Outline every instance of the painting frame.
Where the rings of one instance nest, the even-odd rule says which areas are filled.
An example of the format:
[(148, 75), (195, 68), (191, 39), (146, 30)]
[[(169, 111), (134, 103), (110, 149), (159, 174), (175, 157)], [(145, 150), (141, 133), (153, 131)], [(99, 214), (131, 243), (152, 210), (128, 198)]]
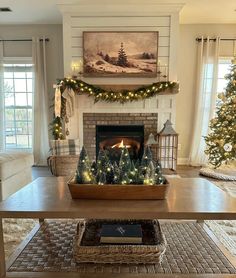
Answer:
[[(83, 31), (83, 77), (139, 77), (154, 78), (157, 76), (158, 52), (159, 31)], [(131, 45), (131, 49), (129, 48), (128, 54), (124, 53), (126, 45)], [(116, 48), (111, 45), (120, 40), (120, 46)], [(122, 52), (126, 57), (126, 64), (123, 65), (125, 57), (121, 56)], [(114, 57), (114, 51), (117, 50), (117, 57)], [(148, 48), (145, 44), (145, 38), (148, 42)], [(107, 52), (103, 48), (110, 48)], [(110, 61), (107, 61), (109, 57)]]

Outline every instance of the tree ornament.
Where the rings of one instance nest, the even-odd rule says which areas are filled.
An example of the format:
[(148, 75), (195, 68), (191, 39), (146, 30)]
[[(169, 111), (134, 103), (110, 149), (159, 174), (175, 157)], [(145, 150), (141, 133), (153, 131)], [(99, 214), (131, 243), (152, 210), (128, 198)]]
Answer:
[(226, 143), (223, 148), (225, 148), (223, 149), (227, 152), (232, 152), (230, 151), (234, 148), (233, 147), (230, 143)]

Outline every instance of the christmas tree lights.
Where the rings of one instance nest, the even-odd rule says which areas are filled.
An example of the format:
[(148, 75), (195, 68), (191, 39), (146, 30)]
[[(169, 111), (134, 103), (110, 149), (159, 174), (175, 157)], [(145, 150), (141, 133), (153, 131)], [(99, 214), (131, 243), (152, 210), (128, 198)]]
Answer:
[(216, 112), (216, 117), (210, 121), (210, 127), (211, 131), (208, 136), (205, 137), (207, 147), (205, 151), (209, 158), (209, 163), (213, 165), (216, 169), (223, 164), (236, 159), (236, 64), (231, 64), (231, 72), (225, 77), (228, 81), (226, 88), (224, 93), (219, 93), (218, 97), (220, 104)]

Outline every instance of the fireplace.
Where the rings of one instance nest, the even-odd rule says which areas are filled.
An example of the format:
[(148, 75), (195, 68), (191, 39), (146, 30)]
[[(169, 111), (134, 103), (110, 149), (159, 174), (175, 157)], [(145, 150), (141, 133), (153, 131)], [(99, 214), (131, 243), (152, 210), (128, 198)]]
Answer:
[(118, 163), (120, 156), (122, 147), (126, 147), (129, 152), (131, 160), (136, 160), (141, 159), (143, 153), (144, 141), (144, 125), (96, 125), (96, 157), (98, 157), (99, 149), (107, 150), (109, 154), (110, 160), (114, 162), (117, 161)]

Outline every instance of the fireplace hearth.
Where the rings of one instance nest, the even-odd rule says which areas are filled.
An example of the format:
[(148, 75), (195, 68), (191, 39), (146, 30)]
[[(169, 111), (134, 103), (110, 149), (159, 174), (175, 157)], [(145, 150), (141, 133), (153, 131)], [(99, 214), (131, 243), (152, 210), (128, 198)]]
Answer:
[(131, 160), (136, 160), (141, 159), (143, 151), (144, 145), (144, 125), (96, 125), (96, 159), (100, 149), (105, 150), (109, 153), (110, 160), (114, 162), (118, 162), (119, 160), (122, 148), (125, 147), (128, 149), (130, 156)]

